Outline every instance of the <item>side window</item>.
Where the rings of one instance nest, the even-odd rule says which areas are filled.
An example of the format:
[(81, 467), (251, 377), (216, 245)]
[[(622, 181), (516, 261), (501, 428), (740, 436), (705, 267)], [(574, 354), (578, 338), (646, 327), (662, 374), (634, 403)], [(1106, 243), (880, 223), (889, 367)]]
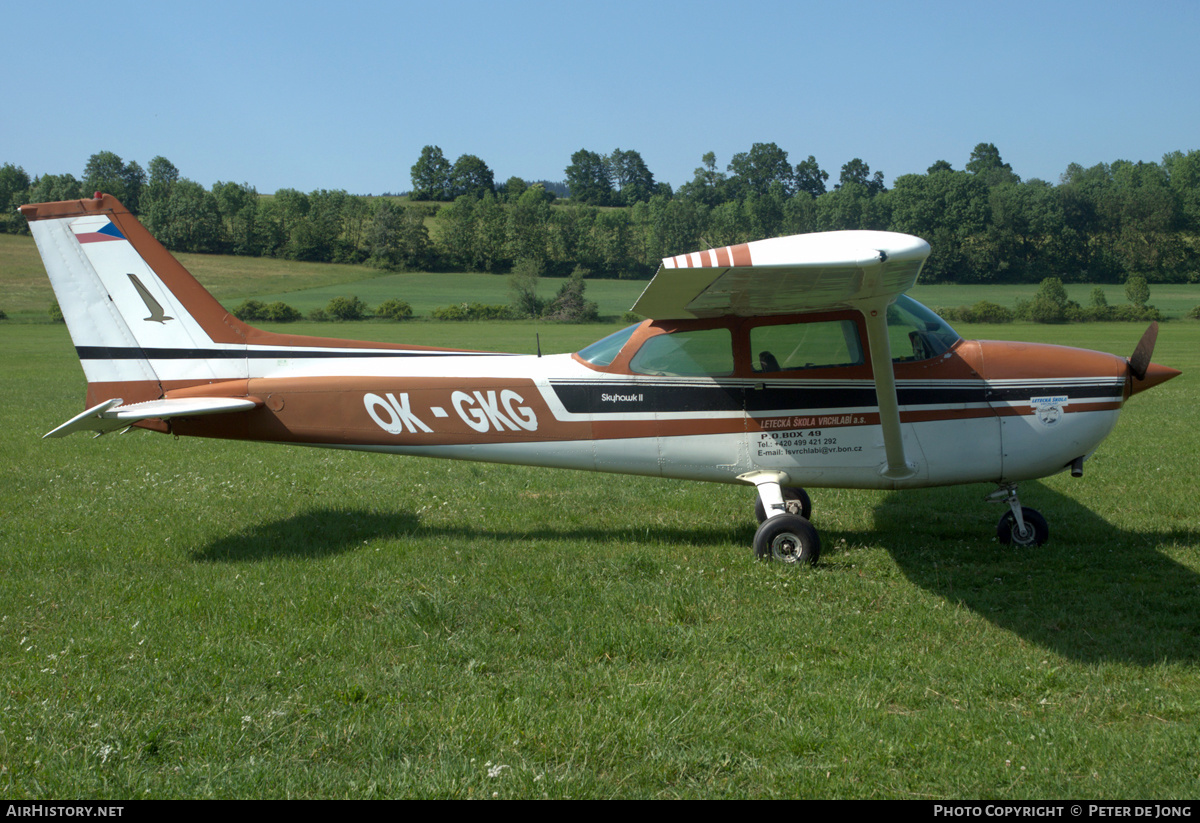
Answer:
[(711, 329), (695, 331), (681, 331), (655, 336), (645, 342), (630, 362), (630, 369), (635, 373), (652, 375), (715, 376), (732, 374), (734, 368), (731, 335), (729, 329)]
[(865, 361), (857, 324), (850, 320), (827, 321), (761, 326), (750, 329), (750, 341), (752, 362), (755, 372), (769, 372), (831, 367), (860, 365)]

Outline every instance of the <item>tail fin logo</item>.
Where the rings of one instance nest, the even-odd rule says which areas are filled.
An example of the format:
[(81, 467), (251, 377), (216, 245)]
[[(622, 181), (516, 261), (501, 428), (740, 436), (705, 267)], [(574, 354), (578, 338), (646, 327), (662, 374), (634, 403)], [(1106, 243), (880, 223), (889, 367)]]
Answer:
[(161, 305), (149, 291), (135, 274), (129, 273), (128, 276), (150, 312), (150, 316), (144, 319), (145, 321), (163, 323), (175, 318), (165, 315), (165, 311)]

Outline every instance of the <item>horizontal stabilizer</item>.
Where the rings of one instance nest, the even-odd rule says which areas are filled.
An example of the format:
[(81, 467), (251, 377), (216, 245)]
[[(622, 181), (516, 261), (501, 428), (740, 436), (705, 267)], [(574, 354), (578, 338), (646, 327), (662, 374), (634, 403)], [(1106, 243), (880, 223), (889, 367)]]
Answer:
[(213, 398), (172, 398), (155, 400), (123, 406), (120, 398), (110, 399), (85, 411), (43, 436), (44, 438), (65, 436), (78, 431), (92, 431), (98, 436), (108, 432), (128, 427), (139, 421), (149, 419), (168, 419), (174, 417), (216, 414), (250, 410), (261, 404), (259, 400), (242, 398), (217, 397)]

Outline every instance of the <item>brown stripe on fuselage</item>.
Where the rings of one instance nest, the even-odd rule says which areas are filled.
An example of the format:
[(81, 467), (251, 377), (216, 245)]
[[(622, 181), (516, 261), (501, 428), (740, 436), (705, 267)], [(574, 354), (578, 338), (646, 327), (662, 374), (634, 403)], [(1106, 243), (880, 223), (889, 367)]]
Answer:
[[(532, 380), (516, 378), (447, 378), (425, 377), (334, 376), (294, 378), (256, 378), (248, 381), (247, 392), (265, 402), (263, 407), (237, 415), (245, 418), (245, 424), (223, 419), (230, 415), (176, 421), (172, 428), (178, 433), (202, 436), (261, 439), (278, 442), (321, 443), (352, 445), (439, 445), (522, 441), (527, 442), (589, 439), (591, 432), (590, 422), (557, 421)], [(384, 424), (393, 424), (399, 431), (388, 431)], [(203, 394), (203, 386), (187, 392)]]

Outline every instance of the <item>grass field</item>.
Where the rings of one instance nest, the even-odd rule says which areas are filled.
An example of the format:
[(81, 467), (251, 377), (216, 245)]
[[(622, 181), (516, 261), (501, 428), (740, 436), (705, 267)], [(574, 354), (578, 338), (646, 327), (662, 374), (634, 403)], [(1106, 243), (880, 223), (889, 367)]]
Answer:
[[(1154, 360), (1186, 370), (1183, 376), (1134, 399), (1079, 481), (1063, 475), (1022, 486), (1022, 500), (1048, 516), (1052, 542), (1030, 552), (1003, 548), (993, 538), (1000, 507), (982, 503), (983, 486), (896, 493), (813, 489), (814, 519), (826, 548), (818, 568), (761, 565), (750, 557), (752, 489), (132, 434), (42, 441), (40, 435), (82, 409), (83, 377), (63, 326), (0, 323), (5, 399), (0, 408), (0, 793), (5, 798), (274, 797), (649, 797), (1194, 798), (1200, 782), (1200, 519), (1197, 496), (1200, 323), (1163, 325)], [(339, 326), (346, 335), (530, 352), (535, 327), (517, 323), (371, 325)], [(968, 336), (1042, 340), (1129, 354), (1143, 329), (1135, 324), (1048, 326), (959, 327)], [(600, 337), (614, 326), (540, 326), (544, 350), (571, 350)], [(298, 324), (289, 331), (329, 333), (329, 325)]]
[[(254, 295), (263, 302), (284, 301), (305, 313), (314, 308), (325, 306), (331, 298), (341, 295), (357, 296), (373, 308), (391, 297), (408, 301), (417, 316), (428, 316), (435, 308), (466, 302), (477, 302), (487, 304), (509, 304), (512, 300), (508, 276), (482, 273), (421, 273), (386, 274), (356, 283), (324, 285), (299, 291)], [(586, 298), (597, 302), (601, 316), (619, 317), (632, 306), (648, 281), (610, 280), (587, 280)], [(552, 298), (566, 278), (544, 277), (539, 284), (539, 295), (546, 299)], [(232, 307), (238, 301), (224, 301)]]

